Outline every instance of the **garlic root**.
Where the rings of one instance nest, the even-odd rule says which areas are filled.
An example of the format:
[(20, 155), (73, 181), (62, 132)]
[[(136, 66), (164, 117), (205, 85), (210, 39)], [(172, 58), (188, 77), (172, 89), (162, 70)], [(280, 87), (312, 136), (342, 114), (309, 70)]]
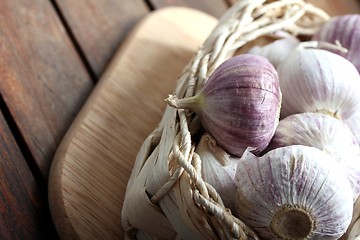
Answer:
[(271, 228), (274, 233), (282, 239), (286, 239), (299, 240), (308, 238), (315, 229), (315, 220), (313, 216), (307, 211), (301, 208), (301, 207), (289, 205), (285, 205), (282, 209), (275, 213), (271, 222)]

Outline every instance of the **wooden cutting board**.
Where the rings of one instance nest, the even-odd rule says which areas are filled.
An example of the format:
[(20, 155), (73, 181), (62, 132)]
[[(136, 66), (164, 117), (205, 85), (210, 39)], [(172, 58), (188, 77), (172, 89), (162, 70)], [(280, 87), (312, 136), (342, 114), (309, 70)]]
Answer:
[(175, 89), (177, 77), (191, 59), (194, 53), (207, 37), (217, 22), (215, 18), (198, 11), (181, 7), (173, 7), (155, 11), (142, 20), (128, 37), (126, 41), (118, 51), (104, 74), (64, 138), (55, 156), (51, 169), (49, 183), (49, 202), (52, 216), (58, 232), (62, 239), (123, 239), (123, 230), (121, 226), (121, 211), (127, 183), (138, 150), (144, 140), (152, 131), (160, 121), (165, 105), (164, 98)]

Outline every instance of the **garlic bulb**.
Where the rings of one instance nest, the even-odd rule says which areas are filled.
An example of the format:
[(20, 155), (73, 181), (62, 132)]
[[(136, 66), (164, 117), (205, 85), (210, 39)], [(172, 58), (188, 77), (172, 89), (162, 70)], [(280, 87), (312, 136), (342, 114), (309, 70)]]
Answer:
[(203, 180), (213, 186), (220, 196), (225, 206), (233, 211), (235, 210), (235, 203), (234, 192), (236, 189), (235, 179), (236, 169), (238, 163), (238, 159), (231, 158), (224, 150), (216, 145), (215, 139), (211, 137), (208, 133), (204, 133), (200, 141), (195, 150), (201, 159), (202, 161), (202, 176)]
[(353, 217), (350, 225), (348, 229), (344, 239), (351, 240), (360, 240), (360, 196), (354, 204)]
[(360, 73), (360, 57), (359, 59), (360, 51), (360, 14), (347, 14), (349, 15), (338, 16), (334, 17), (329, 21), (324, 24), (313, 37), (313, 41), (314, 40), (324, 41), (334, 43), (338, 42), (349, 51), (347, 53), (343, 53), (338, 51), (333, 51), (351, 61)]
[(272, 65), (266, 58), (250, 54), (243, 54), (231, 58), (222, 63), (211, 75), (199, 93), (194, 96), (182, 99), (178, 99), (174, 96), (170, 96), (165, 100), (173, 107), (189, 109), (193, 111), (198, 115), (203, 126), (216, 140), (217, 144), (231, 154), (236, 156), (240, 156), (248, 146), (254, 148), (254, 152), (259, 152), (265, 149), (274, 133), (279, 118), (281, 99), (278, 76), (276, 71)]
[(352, 186), (355, 200), (360, 192), (360, 148), (355, 137), (346, 124), (342, 121), (325, 114), (319, 113), (301, 113), (288, 116), (280, 121), (273, 138), (268, 147), (270, 149), (274, 149), (280, 147), (294, 145), (304, 145), (317, 148), (331, 155), (341, 166), (348, 178)]
[(320, 112), (327, 113), (341, 119), (345, 119), (351, 116), (354, 111), (359, 108), (360, 102), (360, 76), (353, 64), (344, 58), (327, 50), (308, 48), (307, 46), (314, 42), (303, 42), (281, 63), (277, 69), (279, 75), (280, 85), (283, 96), (281, 114), (282, 118), (295, 113), (306, 112)]
[(338, 170), (338, 165), (331, 156), (316, 148), (299, 145), (294, 145), (275, 149), (258, 158), (249, 152), (245, 152), (239, 162), (236, 175), (237, 181), (237, 212), (239, 217), (263, 239), (337, 239), (344, 234), (351, 221), (353, 208), (352, 191), (349, 182), (343, 172)]
[(280, 38), (264, 46), (255, 46), (250, 49), (249, 49), (248, 53), (258, 55), (265, 57), (276, 67), (287, 57), (290, 53), (300, 42), (297, 38), (290, 34), (282, 31), (274, 33), (274, 37)]
[(357, 140), (358, 144), (360, 144), (360, 109), (359, 109), (353, 113), (350, 118), (346, 119), (345, 122), (348, 126), (352, 132), (355, 136)]

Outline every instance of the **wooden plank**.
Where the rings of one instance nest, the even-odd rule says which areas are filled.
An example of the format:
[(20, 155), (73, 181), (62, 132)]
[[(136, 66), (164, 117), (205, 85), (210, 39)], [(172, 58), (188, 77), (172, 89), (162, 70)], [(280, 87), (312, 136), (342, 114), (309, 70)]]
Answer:
[(71, 29), (75, 37), (82, 49), (95, 74), (99, 77), (116, 50), (129, 31), (148, 11), (145, 2), (141, 0), (120, 0), (116, 1), (112, 0), (79, 0), (75, 1), (71, 0), (57, 0), (56, 2), (64, 17)]
[(0, 6), (0, 91), (10, 111), (44, 178), (46, 179), (54, 153), (62, 137), (93, 87), (91, 80), (49, 1), (39, 0), (30, 1), (24, 0), (2, 0)]
[[(307, 2), (311, 3), (327, 12), (330, 16), (340, 15), (354, 13), (360, 13), (360, 2), (357, 0), (349, 0), (345, 1), (335, 0), (330, 1), (328, 0), (307, 0)], [(227, 0), (230, 4), (231, 5), (240, 0)]]
[(149, 0), (149, 1), (155, 9), (170, 6), (181, 6), (193, 8), (207, 13), (218, 18), (227, 10), (229, 5), (227, 4), (226, 0), (195, 0), (197, 1), (191, 0)]
[(56, 239), (57, 237), (51, 222), (49, 213), (47, 209), (46, 198), (40, 191), (24, 158), (14, 140), (1, 112), (0, 113), (0, 153), (1, 151), (0, 165), (0, 239), (34, 239), (38, 240), (43, 239)]
[(309, 0), (307, 1), (318, 7), (324, 10), (331, 16), (348, 14), (353, 13), (359, 13), (360, 11), (360, 2), (357, 0), (351, 0), (343, 1), (335, 0), (331, 1), (327, 0)]

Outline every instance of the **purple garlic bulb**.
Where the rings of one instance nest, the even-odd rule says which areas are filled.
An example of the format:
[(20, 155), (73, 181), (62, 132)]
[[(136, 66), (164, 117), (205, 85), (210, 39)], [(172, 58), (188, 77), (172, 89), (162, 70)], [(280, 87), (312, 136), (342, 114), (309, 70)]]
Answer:
[(313, 40), (329, 42), (334, 43), (338, 42), (349, 51), (346, 53), (342, 53), (338, 51), (332, 51), (344, 57), (352, 63), (357, 69), (360, 73), (360, 19), (360, 14), (349, 14), (347, 15), (337, 16), (332, 18), (332, 19), (323, 25), (313, 37)]
[(241, 156), (247, 147), (251, 147), (254, 153), (258, 153), (265, 149), (272, 137), (279, 120), (281, 100), (281, 94), (277, 72), (271, 63), (264, 57), (251, 54), (243, 54), (231, 58), (222, 63), (210, 76), (202, 89), (194, 96), (182, 99), (178, 99), (174, 96), (170, 96), (166, 100), (171, 106), (179, 108), (190, 109), (198, 115), (203, 126), (215, 139), (218, 145), (230, 154), (237, 156)]

